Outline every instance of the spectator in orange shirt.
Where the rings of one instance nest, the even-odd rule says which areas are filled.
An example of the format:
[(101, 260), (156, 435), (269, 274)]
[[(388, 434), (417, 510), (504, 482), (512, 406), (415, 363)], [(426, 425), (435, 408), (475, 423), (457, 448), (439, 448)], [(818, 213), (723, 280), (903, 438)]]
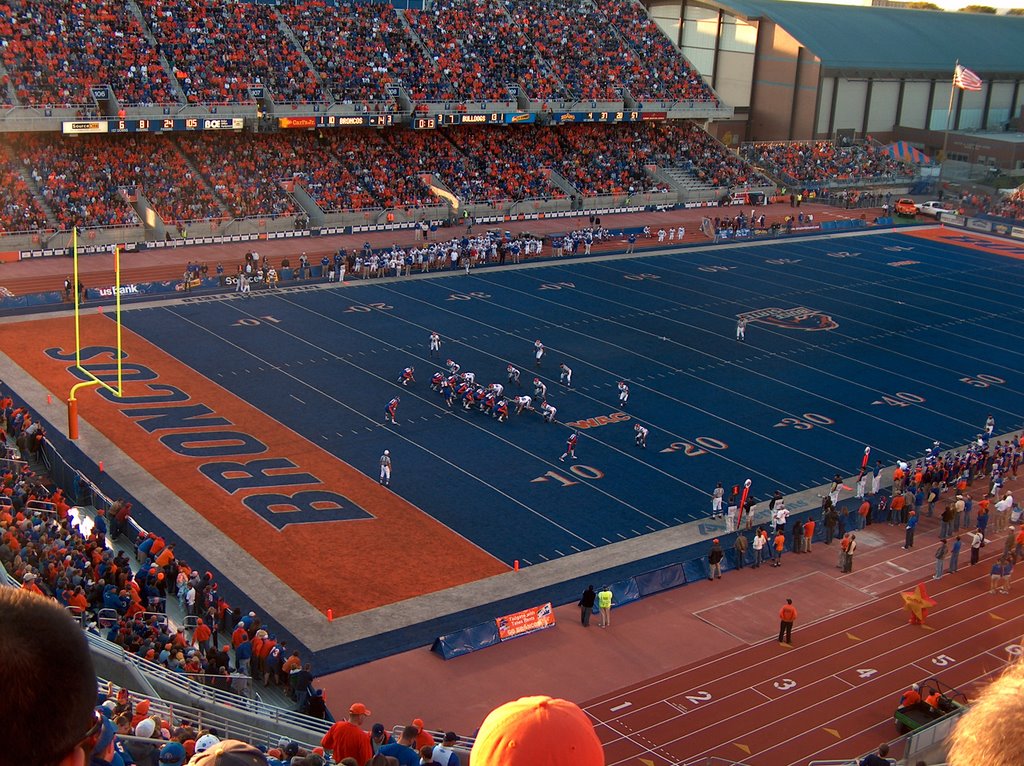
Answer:
[(812, 549), (812, 544), (815, 527), (816, 526), (813, 518), (808, 518), (803, 527), (803, 552), (810, 553)]
[(792, 644), (792, 631), (793, 625), (797, 617), (797, 611), (793, 604), (792, 599), (787, 598), (779, 613), (780, 620), (779, 643)]
[(193, 634), (193, 643), (199, 648), (204, 651), (209, 648), (212, 636), (212, 632), (209, 626), (205, 624), (202, 618), (198, 618), (196, 627)]
[(869, 522), (870, 517), (869, 516), (871, 509), (871, 503), (866, 497), (858, 508), (859, 525), (857, 529), (864, 529)]
[(417, 718), (413, 720), (412, 725), (418, 729), (418, 733), (416, 737), (416, 744), (414, 748), (419, 752), (423, 747), (428, 746), (433, 747), (435, 743), (434, 737), (430, 733), (425, 730), (423, 719)]
[(919, 692), (920, 686), (915, 683), (906, 691), (902, 694), (898, 706), (900, 708), (911, 707), (922, 701), (922, 698)]
[(775, 536), (773, 543), (774, 548), (773, 553), (773, 561), (772, 566), (777, 567), (781, 566), (781, 560), (783, 551), (785, 547), (785, 534), (782, 527)]

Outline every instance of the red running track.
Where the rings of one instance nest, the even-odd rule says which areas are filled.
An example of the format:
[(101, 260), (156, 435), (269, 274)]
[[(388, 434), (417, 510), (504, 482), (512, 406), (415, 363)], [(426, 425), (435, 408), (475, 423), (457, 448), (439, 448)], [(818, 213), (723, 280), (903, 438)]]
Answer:
[(928, 580), (928, 592), (938, 603), (925, 628), (909, 625), (898, 594), (901, 589), (802, 627), (797, 621), (793, 648), (769, 641), (735, 650), (589, 702), (584, 707), (594, 720), (605, 749), (607, 766), (622, 764), (673, 765), (711, 755), (756, 766), (806, 764), (809, 760), (853, 758), (897, 737), (892, 717), (900, 691), (930, 676), (968, 692), (1003, 667), (1011, 653), (1018, 653), (1024, 625), (1024, 595), (989, 595), (987, 574), (997, 546), (989, 546), (992, 552), (969, 579)]

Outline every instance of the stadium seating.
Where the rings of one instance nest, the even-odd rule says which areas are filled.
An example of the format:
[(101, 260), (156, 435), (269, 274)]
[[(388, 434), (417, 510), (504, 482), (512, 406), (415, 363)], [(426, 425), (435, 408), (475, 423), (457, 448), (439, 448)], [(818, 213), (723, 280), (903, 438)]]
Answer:
[(175, 101), (158, 55), (145, 36), (137, 20), (123, 3), (116, 0), (7, 0), (0, 4), (0, 40), (3, 44), (1, 56), (18, 99), (22, 104), (63, 106), (84, 104), (90, 101), (88, 85), (109, 84), (122, 103), (135, 104), (165, 103)]
[(201, 133), (189, 137), (181, 146), (207, 182), (221, 198), (232, 217), (289, 215), (295, 214), (295, 207), (280, 185), (281, 180), (289, 179), (290, 155), (283, 142), (254, 140), (251, 136), (240, 137), (226, 134)]
[(754, 143), (744, 146), (743, 155), (749, 161), (760, 166), (790, 183), (858, 182), (868, 180), (885, 181), (901, 176), (912, 175), (905, 164), (869, 145), (855, 144), (848, 146), (841, 146), (831, 141), (805, 142)]
[(513, 23), (498, 0), (439, 0), (423, 11), (407, 10), (406, 15), (433, 59), (451, 82), (461, 99), (474, 100), (510, 100), (508, 84), (521, 84), (528, 96), (535, 100), (568, 96), (563, 86), (553, 74), (548, 63), (540, 58), (528, 36), (528, 29)]
[(16, 168), (7, 161), (0, 165), (0, 233), (32, 231), (47, 228), (48, 224), (45, 213), (38, 203), (28, 185)]
[(635, 55), (643, 62), (647, 74), (643, 87), (631, 86), (632, 96), (642, 99), (654, 98), (680, 101), (689, 100), (718, 102), (699, 74), (673, 45), (636, 0), (606, 0), (598, 5), (599, 11), (608, 18), (617, 33), (625, 39)]
[[(615, 0), (607, 9), (604, 3), (593, 5), (587, 0), (504, 0), (505, 7), (515, 24), (528, 32), (540, 54), (551, 67), (553, 73), (576, 98), (601, 101), (622, 101), (619, 89), (624, 88), (636, 99), (659, 98), (713, 100), (711, 92), (639, 7), (628, 0)], [(652, 45), (652, 50), (634, 51), (623, 37), (635, 46)]]
[(117, 136), (81, 136), (71, 141), (59, 135), (34, 134), (20, 137), (10, 144), (10, 149), (23, 157), (61, 227), (137, 224), (135, 212), (118, 190), (143, 192), (166, 222), (218, 218), (222, 215), (220, 206), (212, 193), (195, 174), (168, 138), (149, 135)]
[(130, 184), (132, 157), (121, 147), (109, 151), (109, 141), (83, 136), (81, 141), (68, 141), (59, 136), (30, 134), (18, 137), (16, 146), (61, 227), (66, 229), (75, 226), (103, 226), (136, 224), (137, 218), (132, 208), (119, 194), (119, 188)]
[(394, 110), (395, 104), (385, 88), (390, 83), (401, 84), (416, 99), (443, 100), (455, 97), (450, 84), (414, 45), (402, 26), (401, 20), (392, 6), (344, 0), (331, 4), (318, 0), (290, 0), (278, 8), (299, 40), (317, 71), (321, 73), (334, 100), (343, 103), (361, 103), (386, 110)]
[(125, 195), (137, 191), (144, 195), (166, 223), (293, 215), (299, 211), (286, 190), (289, 182), (299, 183), (325, 212), (423, 206), (439, 202), (421, 178), (431, 174), (463, 201), (492, 203), (561, 198), (569, 193), (551, 180), (549, 171), (560, 173), (581, 195), (628, 195), (669, 190), (645, 171), (645, 166), (680, 167), (709, 187), (730, 187), (770, 183), (693, 123), (645, 123), (619, 125), (587, 124), (552, 127), (525, 125), (453, 128), (417, 132), (406, 128), (291, 131), (274, 134), (201, 133), (167, 136), (145, 134), (66, 137), (42, 134), (6, 139), (10, 160), (0, 222), (8, 231), (17, 224), (30, 228), (45, 225), (45, 216), (13, 169), (18, 164), (33, 176), (59, 227), (127, 225), (139, 223)]
[(278, 102), (317, 102), (325, 100), (317, 78), (310, 70), (292, 40), (279, 27), (273, 7), (265, 4), (233, 2), (229, 0), (139, 0), (146, 18), (190, 103), (250, 102), (248, 86), (258, 83), (268, 86)]

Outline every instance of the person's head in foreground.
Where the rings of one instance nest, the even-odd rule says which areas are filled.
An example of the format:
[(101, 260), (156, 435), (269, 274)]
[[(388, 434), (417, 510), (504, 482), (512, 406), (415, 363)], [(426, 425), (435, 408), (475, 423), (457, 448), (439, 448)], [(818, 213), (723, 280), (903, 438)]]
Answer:
[(1018, 661), (1010, 665), (998, 679), (985, 688), (971, 704), (969, 711), (961, 718), (950, 737), (951, 745), (948, 755), (949, 766), (975, 766), (980, 763), (989, 766), (1019, 766), (1024, 763), (1024, 739), (1020, 731), (1022, 722), (1021, 701), (1024, 696), (1024, 662)]
[(4, 691), (0, 696), (0, 717), (4, 732), (0, 762), (37, 766), (80, 766), (89, 762), (93, 750), (104, 733), (103, 718), (96, 711), (97, 684), (90, 653), (83, 631), (57, 603), (29, 591), (3, 587), (0, 591), (0, 674)]
[(471, 752), (471, 762), (476, 766), (602, 766), (605, 762), (603, 750), (591, 721), (577, 705), (566, 700), (542, 696), (530, 696), (503, 704), (488, 714), (481, 726)]

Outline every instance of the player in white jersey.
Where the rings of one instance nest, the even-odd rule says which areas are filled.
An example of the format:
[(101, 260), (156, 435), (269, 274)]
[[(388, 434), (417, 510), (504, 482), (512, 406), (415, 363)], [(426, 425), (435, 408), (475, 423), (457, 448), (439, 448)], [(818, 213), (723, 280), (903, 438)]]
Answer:
[(646, 440), (650, 430), (638, 423), (635, 426), (635, 442), (638, 447), (646, 448)]
[(532, 397), (525, 395), (513, 397), (516, 404), (516, 413), (518, 416), (525, 409), (533, 411), (532, 401)]
[(463, 372), (460, 377), (470, 385), (475, 385), (475, 372)]
[(380, 483), (385, 486), (389, 486), (390, 482), (392, 463), (389, 450), (384, 450), (384, 451), (380, 459)]
[(533, 382), (534, 392), (533, 397), (541, 401), (544, 401), (546, 397), (546, 385), (541, 381), (539, 377), (534, 377)]
[(493, 383), (488, 386), (488, 390), (494, 393), (496, 397), (501, 397), (503, 393), (504, 389), (503, 385), (499, 383)]
[(535, 366), (539, 367), (541, 364), (541, 360), (545, 353), (545, 349), (543, 343), (539, 339), (534, 342), (535, 353)]
[(629, 386), (623, 381), (618, 381), (617, 386), (619, 393), (619, 407), (625, 408), (628, 402), (629, 396)]
[(736, 339), (741, 342), (745, 341), (745, 331), (747, 324), (747, 318), (740, 316), (737, 322), (736, 331)]
[(560, 382), (567, 387), (571, 387), (572, 383), (572, 370), (565, 363), (561, 363), (560, 368), (561, 372), (560, 377)]
[(511, 364), (507, 366), (508, 382), (509, 385), (515, 384), (517, 388), (521, 388), (520, 377), (522, 372)]
[(440, 335), (436, 332), (432, 332), (430, 336), (429, 346), (430, 350), (430, 356), (433, 357), (436, 353), (439, 357), (439, 354), (441, 343)]
[(542, 401), (540, 407), (544, 421), (548, 423), (554, 422), (557, 413), (557, 409), (546, 401)]

